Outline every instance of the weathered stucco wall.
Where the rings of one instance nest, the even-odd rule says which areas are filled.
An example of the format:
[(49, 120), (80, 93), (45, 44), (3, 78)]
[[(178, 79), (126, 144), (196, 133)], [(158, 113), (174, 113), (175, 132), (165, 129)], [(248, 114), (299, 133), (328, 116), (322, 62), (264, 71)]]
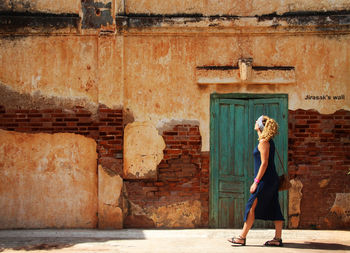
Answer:
[(97, 203), (96, 144), (94, 140), (78, 135), (66, 133), (54, 134), (29, 134), (12, 132), (0, 130), (0, 228), (45, 228), (49, 227), (64, 228), (95, 228), (97, 223)]
[(192, 14), (215, 15), (231, 15), (250, 16), (268, 14), (275, 12), (279, 14), (287, 12), (306, 11), (342, 10), (350, 7), (349, 1), (345, 0), (331, 1), (333, 0), (323, 0), (319, 1), (315, 0), (311, 1), (299, 0), (270, 0), (266, 1), (262, 0), (247, 0), (243, 1), (235, 0), (226, 0), (222, 1), (210, 0), (172, 0), (168, 1), (154, 0), (125, 0), (127, 13), (158, 14), (177, 14), (181, 13)]
[(34, 12), (61, 13), (79, 13), (81, 6), (81, 0), (62, 0), (58, 1), (36, 0), (2, 0), (0, 3), (0, 9), (4, 11), (10, 11), (23, 12), (27, 11)]
[[(299, 108), (310, 109), (315, 109), (323, 113), (332, 113), (339, 109), (350, 109), (348, 101), (350, 94), (348, 87), (350, 83), (350, 76), (346, 74), (349, 68), (350, 36), (345, 35), (332, 37), (320, 36), (295, 36), (291, 37), (273, 36), (260, 36), (243, 39), (236, 37), (203, 36), (191, 38), (187, 37), (163, 36), (134, 36), (125, 38), (125, 56), (128, 60), (125, 67), (124, 106), (130, 109), (136, 121), (151, 120), (161, 127), (172, 119), (179, 120), (200, 120), (200, 131), (203, 138), (202, 151), (209, 151), (209, 125), (210, 115), (209, 110), (210, 100), (209, 95), (214, 92), (223, 93), (289, 93), (289, 109), (294, 110)], [(284, 84), (239, 84), (197, 85), (195, 75), (197, 66), (234, 66), (242, 55), (252, 57), (254, 66), (295, 66), (296, 83)], [(331, 99), (321, 100), (305, 99), (307, 95), (316, 96), (329, 95)], [(333, 99), (333, 96), (340, 96), (344, 95), (346, 99)]]
[[(350, 77), (347, 73), (349, 67), (350, 35), (326, 36), (255, 36), (244, 40), (235, 36), (224, 37), (216, 36), (177, 37), (162, 35), (156, 36), (130, 36), (123, 38), (102, 38), (99, 44), (101, 49), (98, 54), (97, 40), (89, 37), (50, 37), (44, 39), (40, 37), (30, 37), (13, 40), (2, 39), (0, 80), (3, 85), (23, 94), (28, 94), (32, 97), (40, 95), (47, 99), (54, 96), (59, 101), (69, 99), (83, 105), (90, 104), (94, 109), (99, 102), (112, 107), (125, 107), (136, 121), (152, 121), (159, 129), (172, 120), (198, 120), (203, 138), (203, 151), (209, 151), (209, 96), (212, 92), (227, 93), (289, 93), (289, 109), (316, 109), (322, 113), (331, 113), (340, 109), (350, 109), (348, 101)], [(198, 85), (196, 81), (196, 66), (235, 66), (241, 56), (253, 58), (253, 66), (295, 66), (296, 83), (284, 84), (244, 84)], [(3, 99), (9, 100), (8, 105), (14, 100), (7, 94), (2, 93)], [(326, 96), (325, 99), (305, 99), (309, 96)], [(343, 96), (340, 100), (333, 96)], [(123, 46), (125, 51), (121, 52)]]
[(80, 99), (86, 100), (91, 103), (98, 103), (98, 85), (96, 79), (97, 63), (97, 39), (92, 37), (62, 36), (63, 37), (53, 36), (49, 37), (35, 36), (29, 36), (12, 39), (2, 38), (0, 44), (1, 44), (0, 79), (1, 83), (20, 93), (28, 94), (32, 96), (39, 95), (46, 97), (52, 97), (77, 100)]

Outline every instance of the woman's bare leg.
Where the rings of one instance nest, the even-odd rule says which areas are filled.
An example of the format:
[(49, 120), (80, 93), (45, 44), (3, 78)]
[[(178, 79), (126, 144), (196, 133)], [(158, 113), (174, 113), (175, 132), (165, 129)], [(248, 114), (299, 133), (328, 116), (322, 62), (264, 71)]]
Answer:
[(275, 227), (275, 238), (279, 238), (280, 240), (282, 237), (282, 231), (283, 221), (274, 221)]
[(266, 242), (265, 245), (269, 246), (274, 245), (282, 246), (281, 243), (282, 243), (281, 238), (282, 240), (282, 231), (283, 221), (274, 221), (275, 227), (275, 235), (274, 239), (271, 240)]
[(239, 238), (246, 238), (247, 235), (254, 222), (255, 218), (255, 210), (257, 203), (257, 197), (254, 201), (252, 206), (248, 214), (246, 222), (244, 224), (241, 235), (233, 240), (238, 243), (243, 243), (244, 241), (245, 240)]
[(246, 222), (245, 222), (242, 230), (241, 237), (246, 238), (246, 237), (254, 222), (255, 218), (255, 210), (257, 203), (257, 197), (254, 201), (252, 206), (248, 214), (248, 216)]

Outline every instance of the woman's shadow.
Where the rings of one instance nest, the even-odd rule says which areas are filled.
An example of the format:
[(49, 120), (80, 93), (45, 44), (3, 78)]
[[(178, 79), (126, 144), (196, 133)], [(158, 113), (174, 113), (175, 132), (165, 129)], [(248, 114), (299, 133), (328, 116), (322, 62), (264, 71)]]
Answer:
[[(289, 243), (283, 243), (283, 247), (286, 248), (305, 249), (327, 250), (350, 250), (350, 245), (346, 245), (337, 243), (328, 243), (312, 242), (294, 243), (290, 242), (292, 243), (287, 242)], [(247, 245), (245, 246), (260, 247), (266, 247), (268, 246), (262, 245)], [(242, 245), (231, 245), (234, 247), (239, 247)]]
[(291, 243), (287, 242), (289, 243), (284, 243), (284, 247), (289, 248), (311, 249), (324, 250), (350, 250), (350, 245), (346, 245), (337, 243), (330, 243), (312, 242), (295, 243)]

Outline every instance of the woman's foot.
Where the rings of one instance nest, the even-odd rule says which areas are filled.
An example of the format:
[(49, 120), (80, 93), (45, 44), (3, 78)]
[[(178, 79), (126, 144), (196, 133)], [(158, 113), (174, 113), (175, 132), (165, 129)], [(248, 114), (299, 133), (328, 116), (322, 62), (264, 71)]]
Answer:
[(232, 239), (228, 239), (228, 241), (234, 244), (238, 244), (244, 246), (246, 245), (246, 238), (241, 237), (243, 236), (239, 236), (235, 238), (234, 236)]
[(273, 238), (274, 239), (266, 242), (265, 241), (265, 246), (274, 246), (281, 247), (283, 246), (282, 239), (280, 238), (275, 238), (277, 237)]

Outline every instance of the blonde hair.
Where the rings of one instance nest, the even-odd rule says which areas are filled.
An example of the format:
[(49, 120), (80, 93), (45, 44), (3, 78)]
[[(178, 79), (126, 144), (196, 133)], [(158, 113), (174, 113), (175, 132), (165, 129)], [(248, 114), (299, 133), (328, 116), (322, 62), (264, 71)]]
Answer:
[(268, 141), (272, 138), (278, 134), (279, 125), (278, 124), (274, 119), (270, 118), (267, 116), (263, 116), (263, 120), (264, 128), (258, 140), (264, 139)]

